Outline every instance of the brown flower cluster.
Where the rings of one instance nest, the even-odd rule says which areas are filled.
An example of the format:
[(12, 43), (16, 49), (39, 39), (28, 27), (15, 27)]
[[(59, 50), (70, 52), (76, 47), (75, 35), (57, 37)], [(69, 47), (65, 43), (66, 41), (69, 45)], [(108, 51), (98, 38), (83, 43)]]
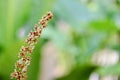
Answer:
[(10, 77), (12, 78), (10, 79), (16, 78), (16, 80), (26, 80), (26, 74), (28, 66), (29, 64), (30, 66), (31, 53), (32, 53), (36, 43), (37, 43), (37, 41), (40, 36), (43, 29), (44, 28), (45, 28), (49, 20), (52, 18), (53, 14), (50, 12), (47, 13), (47, 14), (43, 16), (41, 20), (40, 20), (37, 22), (39, 23), (34, 25), (34, 30), (29, 33), (28, 37), (25, 41), (25, 45), (20, 48), (20, 51), (18, 55), (18, 59), (16, 63), (15, 64), (15, 68), (13, 73), (11, 73)]

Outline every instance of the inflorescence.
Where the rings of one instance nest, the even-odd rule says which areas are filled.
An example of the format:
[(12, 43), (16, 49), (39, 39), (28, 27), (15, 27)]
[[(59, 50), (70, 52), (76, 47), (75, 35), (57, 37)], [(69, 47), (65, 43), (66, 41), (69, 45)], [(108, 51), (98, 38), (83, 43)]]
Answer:
[(47, 14), (43, 16), (41, 20), (39, 20), (37, 24), (34, 25), (34, 29), (35, 30), (31, 31), (30, 32), (27, 39), (25, 41), (25, 45), (23, 45), (20, 49), (18, 56), (18, 60), (16, 61), (15, 66), (14, 72), (12, 72), (10, 76), (12, 80), (14, 78), (17, 80), (26, 80), (27, 74), (27, 69), (29, 64), (30, 66), (31, 54), (32, 53), (35, 46), (35, 44), (37, 44), (38, 39), (40, 36), (43, 29), (44, 28), (45, 28), (48, 22), (53, 16), (54, 15), (50, 12), (47, 13)]

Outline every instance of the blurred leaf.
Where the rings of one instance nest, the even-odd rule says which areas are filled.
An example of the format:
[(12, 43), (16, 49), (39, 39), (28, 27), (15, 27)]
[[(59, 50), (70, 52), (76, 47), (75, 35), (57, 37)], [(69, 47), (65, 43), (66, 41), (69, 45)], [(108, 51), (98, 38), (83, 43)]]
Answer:
[(14, 68), (14, 64), (17, 58), (17, 54), (19, 51), (20, 45), (21, 47), (21, 42), (19, 41), (17, 42), (11, 43), (11, 45), (9, 45), (6, 47), (5, 48), (4, 52), (2, 52), (2, 54), (0, 56), (0, 75), (4, 75), (2, 76), (3, 78), (3, 80), (10, 80), (10, 76), (9, 78), (11, 72), (12, 72)]
[(83, 65), (78, 67), (72, 68), (74, 69), (70, 72), (71, 73), (67, 75), (57, 79), (55, 80), (88, 80), (91, 73), (92, 72), (98, 67), (96, 66), (95, 66), (88, 64)]
[(98, 20), (96, 21), (92, 21), (90, 24), (90, 28), (96, 30), (94, 31), (98, 31), (101, 32), (99, 31), (104, 32), (108, 33), (113, 32), (117, 30), (115, 23), (114, 23), (109, 20)]
[(119, 70), (120, 66), (120, 63), (110, 66), (104, 67), (102, 67), (96, 70), (96, 72), (97, 72), (101, 75), (103, 76), (108, 75), (120, 75), (120, 68)]
[[(72, 28), (80, 31), (82, 31), (86, 28), (85, 27), (84, 25), (92, 18), (91, 12), (86, 8), (87, 7), (83, 5), (78, 2), (79, 1), (73, 0), (69, 0), (69, 2), (66, 0), (58, 0), (56, 3), (54, 8), (56, 9), (54, 9), (55, 13), (59, 16), (59, 18), (64, 20), (68, 22), (71, 26), (72, 27), (74, 27)], [(80, 24), (81, 26), (82, 27), (79, 26)]]

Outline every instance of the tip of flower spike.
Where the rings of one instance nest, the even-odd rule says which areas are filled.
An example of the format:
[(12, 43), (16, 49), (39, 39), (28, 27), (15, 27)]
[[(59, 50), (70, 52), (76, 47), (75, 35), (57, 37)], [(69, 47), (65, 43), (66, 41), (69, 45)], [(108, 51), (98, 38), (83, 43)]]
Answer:
[(51, 11), (50, 11), (46, 13), (38, 23), (39, 24), (44, 28), (46, 27), (46, 25), (51, 18), (52, 20), (53, 15)]
[(53, 16), (53, 14), (50, 10), (49, 12), (47, 12), (48, 17), (49, 16)]

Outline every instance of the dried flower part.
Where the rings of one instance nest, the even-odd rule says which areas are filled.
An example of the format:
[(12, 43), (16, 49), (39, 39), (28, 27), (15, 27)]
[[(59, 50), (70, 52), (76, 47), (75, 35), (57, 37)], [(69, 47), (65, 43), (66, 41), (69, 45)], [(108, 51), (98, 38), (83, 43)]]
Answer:
[[(36, 24), (34, 25), (34, 29), (35, 30), (31, 31), (30, 32), (27, 39), (25, 40), (25, 44), (27, 45), (23, 45), (20, 49), (20, 51), (18, 55), (18, 59), (15, 64), (15, 68), (13, 74), (12, 72), (10, 76), (12, 80), (14, 78), (17, 80), (26, 80), (27, 75), (26, 74), (28, 66), (29, 65), (30, 65), (31, 56), (30, 56), (33, 51), (33, 50), (35, 46), (35, 44), (37, 44), (38, 39), (40, 36), (43, 29), (44, 28), (45, 28), (48, 22), (53, 16), (54, 15), (50, 12), (47, 13), (47, 14), (43, 16), (41, 20), (39, 20), (38, 24)], [(39, 27), (40, 26), (42, 27)]]

